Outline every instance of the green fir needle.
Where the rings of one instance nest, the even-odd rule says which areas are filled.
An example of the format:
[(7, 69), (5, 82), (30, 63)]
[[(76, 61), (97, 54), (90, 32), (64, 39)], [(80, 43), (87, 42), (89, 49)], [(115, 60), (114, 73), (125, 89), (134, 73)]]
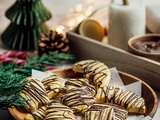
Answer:
[(57, 53), (53, 52), (53, 53), (47, 55), (47, 54), (42, 55), (44, 56), (39, 57), (35, 57), (31, 59), (27, 59), (27, 64), (26, 64), (23, 66), (17, 66), (13, 63), (11, 63), (7, 65), (4, 66), (0, 64), (0, 108), (5, 109), (6, 109), (11, 106), (24, 106), (28, 100), (24, 99), (21, 95), (20, 97), (20, 92), (23, 88), (28, 82), (28, 80), (24, 78), (26, 78), (29, 76), (31, 76), (31, 70), (34, 69), (42, 71), (46, 71), (47, 69), (44, 67), (49, 65), (54, 66), (60, 66), (60, 65), (72, 62), (76, 60), (75, 56), (71, 54)]

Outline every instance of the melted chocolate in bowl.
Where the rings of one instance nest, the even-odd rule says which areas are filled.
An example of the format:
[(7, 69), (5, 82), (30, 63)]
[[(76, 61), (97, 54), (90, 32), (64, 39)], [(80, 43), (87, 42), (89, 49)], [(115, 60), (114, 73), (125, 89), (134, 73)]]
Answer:
[(156, 37), (152, 37), (139, 41), (134, 43), (133, 46), (135, 48), (143, 52), (150, 53), (154, 53), (152, 54), (159, 53), (160, 53), (160, 37), (158, 37), (154, 36)]

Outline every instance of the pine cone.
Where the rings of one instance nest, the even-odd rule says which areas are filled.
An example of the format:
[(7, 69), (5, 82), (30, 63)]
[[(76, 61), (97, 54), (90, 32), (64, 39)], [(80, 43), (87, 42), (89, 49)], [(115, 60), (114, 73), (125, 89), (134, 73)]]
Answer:
[(70, 49), (69, 48), (69, 41), (65, 35), (61, 34), (60, 34), (56, 31), (54, 31), (50, 30), (49, 34), (42, 34), (41, 40), (40, 38), (38, 41), (38, 55), (40, 56), (44, 54), (44, 53), (48, 54), (52, 52), (63, 53), (69, 53)]

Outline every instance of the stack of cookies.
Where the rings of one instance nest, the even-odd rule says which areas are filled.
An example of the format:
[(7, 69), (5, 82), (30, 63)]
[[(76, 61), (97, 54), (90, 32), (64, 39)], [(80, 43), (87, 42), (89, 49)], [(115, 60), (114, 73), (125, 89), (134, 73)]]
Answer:
[(116, 87), (112, 86), (108, 86), (111, 78), (111, 73), (108, 67), (103, 63), (99, 61), (95, 60), (83, 60), (73, 64), (72, 69), (74, 72), (83, 74), (81, 78), (67, 78), (68, 80), (64, 83), (63, 79), (57, 75), (52, 75), (42, 80), (42, 82), (34, 79), (31, 79), (21, 92), (21, 95), (25, 98), (29, 100), (24, 108), (29, 112), (25, 117), (25, 120), (50, 120), (54, 119), (59, 120), (77, 120), (76, 114), (79, 114), (84, 117), (84, 120), (126, 120), (129, 113), (145, 114), (146, 108), (144, 99), (133, 92)]

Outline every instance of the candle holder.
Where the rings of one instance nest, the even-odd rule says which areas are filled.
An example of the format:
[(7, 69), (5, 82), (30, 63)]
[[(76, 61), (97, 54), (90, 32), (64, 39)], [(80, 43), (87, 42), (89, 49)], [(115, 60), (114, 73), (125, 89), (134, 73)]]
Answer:
[(127, 44), (129, 39), (132, 37), (139, 35), (143, 35), (145, 34), (146, 24), (146, 15), (145, 6), (143, 2), (142, 3), (138, 3), (139, 0), (137, 0), (137, 2), (136, 4), (130, 3), (127, 2), (127, 0), (123, 0), (124, 2), (125, 3), (121, 4), (115, 2), (111, 3), (110, 8), (109, 23), (108, 38), (108, 42), (109, 44), (122, 49), (128, 51), (128, 46)]

